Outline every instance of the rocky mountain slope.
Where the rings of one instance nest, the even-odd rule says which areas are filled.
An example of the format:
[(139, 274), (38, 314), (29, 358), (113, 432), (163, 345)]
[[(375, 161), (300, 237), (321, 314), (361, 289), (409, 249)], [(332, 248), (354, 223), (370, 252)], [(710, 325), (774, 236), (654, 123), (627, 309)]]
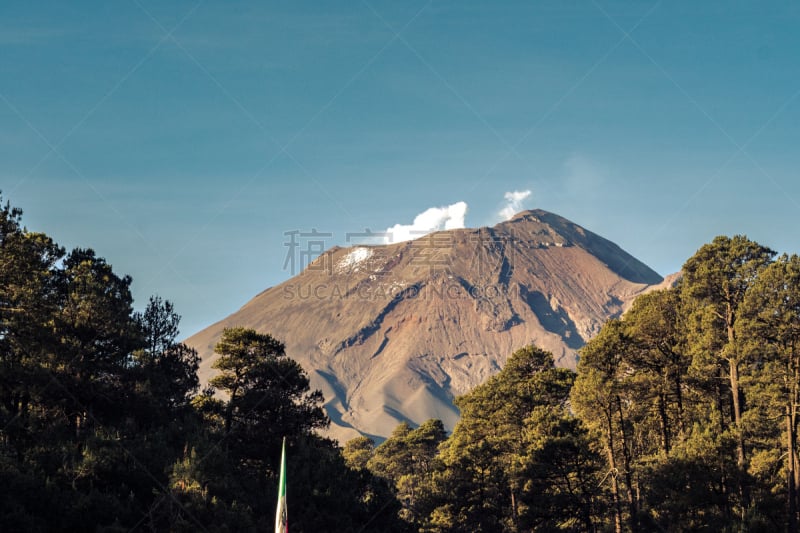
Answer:
[(213, 347), (226, 326), (247, 326), (285, 341), (288, 353), (306, 369), (314, 387), (323, 391), (332, 425), (331, 434), (342, 442), (360, 433), (385, 438), (402, 419), (418, 424), (432, 417), (441, 418), (450, 430), (459, 416), (452, 397), (465, 393), (499, 370), (513, 350), (532, 342), (554, 353), (558, 365), (575, 368), (577, 351), (610, 317), (619, 316), (638, 294), (668, 281), (611, 242), (555, 214), (538, 210), (521, 212), (512, 219), (490, 228), (447, 230), (397, 244), (331, 249), (308, 266), (302, 273), (257, 295), (238, 311), (186, 340), (201, 353), (200, 378), (205, 383), (213, 374)]

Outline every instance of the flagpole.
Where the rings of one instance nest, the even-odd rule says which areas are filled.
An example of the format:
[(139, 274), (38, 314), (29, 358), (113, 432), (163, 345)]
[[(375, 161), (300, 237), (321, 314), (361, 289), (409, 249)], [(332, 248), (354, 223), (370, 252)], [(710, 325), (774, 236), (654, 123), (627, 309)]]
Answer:
[(286, 502), (286, 460), (285, 449), (286, 439), (284, 436), (282, 445), (278, 491), (278, 500), (276, 512), (275, 533), (288, 533), (287, 503)]

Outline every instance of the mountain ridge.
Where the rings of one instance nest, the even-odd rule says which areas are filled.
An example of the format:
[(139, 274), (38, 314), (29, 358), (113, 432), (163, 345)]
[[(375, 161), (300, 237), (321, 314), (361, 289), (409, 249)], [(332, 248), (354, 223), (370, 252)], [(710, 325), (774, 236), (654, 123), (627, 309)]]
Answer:
[(603, 261), (620, 276), (635, 282), (654, 284), (660, 283), (664, 278), (652, 269), (629, 254), (616, 244), (556, 214), (539, 209), (522, 211), (513, 217), (508, 222), (515, 222), (532, 218), (539, 220), (551, 226), (561, 227), (563, 233), (567, 233), (576, 241), (582, 245), (591, 253)]

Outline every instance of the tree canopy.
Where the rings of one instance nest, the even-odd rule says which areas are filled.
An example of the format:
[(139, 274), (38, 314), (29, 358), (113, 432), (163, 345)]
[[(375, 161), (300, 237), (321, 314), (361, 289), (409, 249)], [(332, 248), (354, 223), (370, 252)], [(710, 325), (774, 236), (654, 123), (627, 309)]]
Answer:
[(219, 374), (205, 390), (199, 391), (197, 352), (178, 341), (180, 318), (171, 302), (154, 295), (141, 313), (134, 311), (130, 276), (121, 276), (91, 249), (77, 248), (68, 253), (43, 234), (29, 232), (21, 225), (21, 210), (0, 203), (0, 485), (0, 531), (265, 531), (273, 527), (280, 439), (289, 440), (289, 498), (304, 505), (293, 517), (292, 531), (360, 531), (367, 527), (388, 532), (405, 528), (397, 515), (400, 507), (387, 485), (364, 469), (349, 468), (336, 444), (316, 434), (327, 425), (320, 392), (311, 390), (304, 369), (285, 354), (284, 345), (273, 337), (241, 328), (227, 330), (217, 348)]

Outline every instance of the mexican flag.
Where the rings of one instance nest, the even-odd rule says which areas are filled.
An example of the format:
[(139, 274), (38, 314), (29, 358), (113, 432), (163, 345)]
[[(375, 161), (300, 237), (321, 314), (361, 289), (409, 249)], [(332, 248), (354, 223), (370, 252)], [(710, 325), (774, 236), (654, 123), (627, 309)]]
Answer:
[(279, 483), (277, 508), (276, 512), (275, 533), (288, 533), (287, 507), (286, 498), (286, 466), (285, 443), (285, 437), (284, 437), (282, 446)]

